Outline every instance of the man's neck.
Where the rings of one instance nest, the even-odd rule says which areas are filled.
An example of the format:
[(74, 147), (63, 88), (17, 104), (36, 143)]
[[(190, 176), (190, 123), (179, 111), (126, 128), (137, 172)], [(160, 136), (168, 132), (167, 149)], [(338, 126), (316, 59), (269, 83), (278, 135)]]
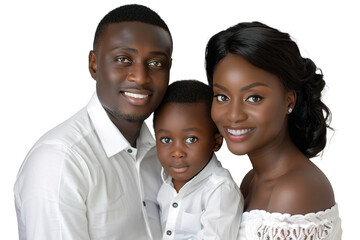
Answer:
[(110, 119), (119, 130), (121, 133), (130, 144), (132, 147), (136, 148), (136, 141), (140, 134), (140, 131), (143, 124), (143, 120), (142, 122), (133, 122), (121, 119), (115, 118), (109, 114), (108, 115)]

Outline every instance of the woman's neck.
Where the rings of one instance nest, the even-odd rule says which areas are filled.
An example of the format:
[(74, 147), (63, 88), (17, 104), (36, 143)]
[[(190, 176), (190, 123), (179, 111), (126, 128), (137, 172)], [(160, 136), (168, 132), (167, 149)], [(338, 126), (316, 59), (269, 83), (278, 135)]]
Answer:
[(262, 179), (274, 179), (279, 177), (286, 173), (295, 166), (300, 159), (304, 159), (303, 155), (295, 145), (294, 145), (289, 136), (285, 136), (281, 141), (274, 142), (258, 150), (248, 154), (250, 160), (252, 164), (254, 173), (254, 177)]

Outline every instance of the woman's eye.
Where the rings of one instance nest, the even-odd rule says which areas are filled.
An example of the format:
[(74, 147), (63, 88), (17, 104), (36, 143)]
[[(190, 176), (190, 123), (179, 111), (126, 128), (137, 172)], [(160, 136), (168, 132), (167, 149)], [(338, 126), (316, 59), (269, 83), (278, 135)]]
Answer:
[(185, 142), (188, 144), (194, 143), (198, 141), (198, 138), (196, 137), (191, 136), (191, 137), (186, 138)]
[(227, 96), (223, 95), (219, 95), (221, 94), (213, 96), (216, 98), (218, 102), (224, 102), (229, 100), (229, 98)]
[(260, 101), (264, 98), (258, 95), (252, 95), (245, 99), (245, 101), (253, 103), (261, 102)]
[(160, 139), (161, 142), (165, 144), (169, 144), (173, 141), (171, 139), (167, 137), (164, 137)]

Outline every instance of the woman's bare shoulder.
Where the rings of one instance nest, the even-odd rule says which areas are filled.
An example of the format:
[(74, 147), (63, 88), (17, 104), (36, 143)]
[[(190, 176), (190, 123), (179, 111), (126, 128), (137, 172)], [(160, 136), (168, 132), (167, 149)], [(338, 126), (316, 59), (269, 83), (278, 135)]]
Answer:
[(287, 173), (279, 178), (273, 189), (268, 207), (268, 212), (275, 212), (295, 214), (304, 214), (321, 211), (331, 208), (335, 203), (333, 190), (329, 181), (323, 172), (314, 164), (310, 163), (311, 164), (305, 164), (298, 168)]

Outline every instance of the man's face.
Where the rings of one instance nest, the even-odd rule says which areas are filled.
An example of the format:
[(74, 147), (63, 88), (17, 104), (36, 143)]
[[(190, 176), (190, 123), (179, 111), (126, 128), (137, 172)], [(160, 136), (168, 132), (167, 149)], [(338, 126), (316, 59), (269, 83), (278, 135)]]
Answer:
[(89, 62), (91, 75), (96, 81), (96, 88), (99, 99), (112, 120), (123, 120), (133, 122), (142, 122), (152, 113), (162, 100), (168, 85), (169, 79), (169, 73), (171, 65), (171, 58), (172, 48), (170, 35), (162, 28), (148, 24), (139, 22), (122, 22), (108, 25), (100, 37), (94, 51), (90, 52)]

